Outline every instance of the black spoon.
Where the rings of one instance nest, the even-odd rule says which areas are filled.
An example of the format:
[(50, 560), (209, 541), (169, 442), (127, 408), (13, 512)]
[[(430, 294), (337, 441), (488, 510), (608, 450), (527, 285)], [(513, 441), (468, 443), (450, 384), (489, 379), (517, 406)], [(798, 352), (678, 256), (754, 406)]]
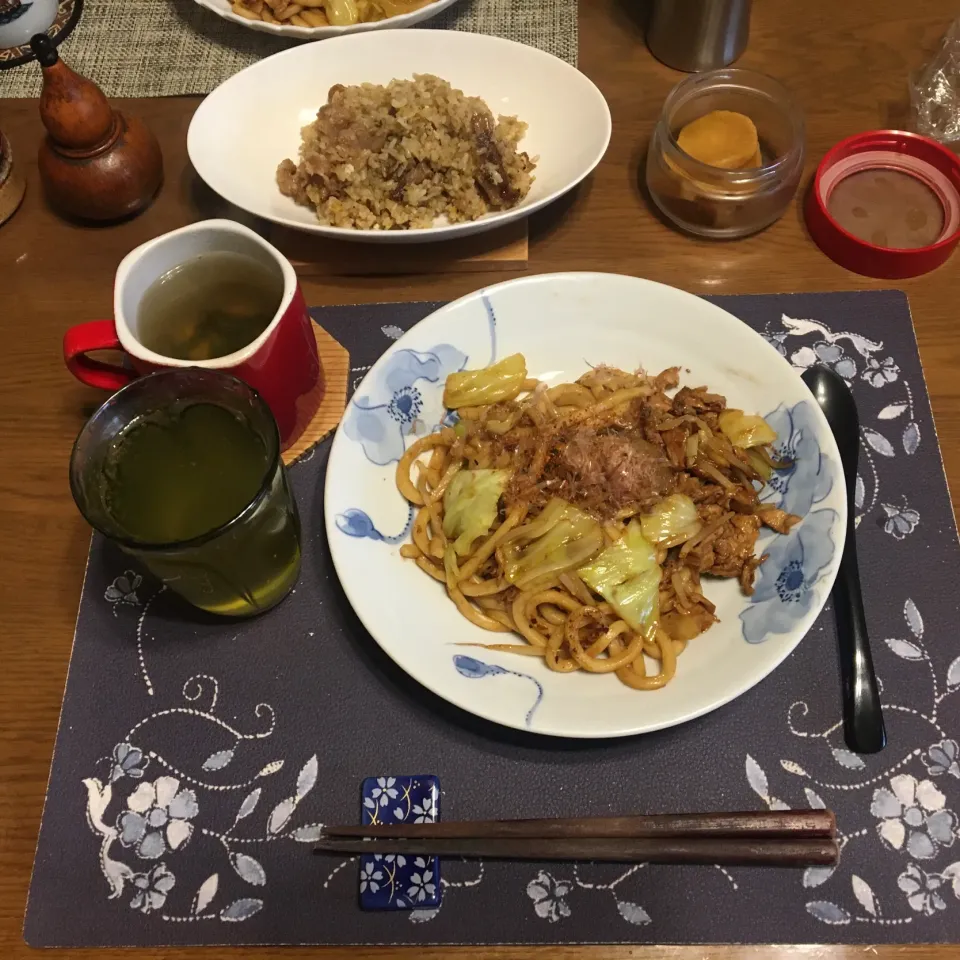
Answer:
[(845, 740), (852, 751), (866, 754), (879, 752), (886, 744), (886, 734), (877, 684), (870, 649), (859, 574), (855, 538), (855, 490), (860, 442), (858, 413), (852, 393), (844, 380), (830, 369), (818, 366), (804, 371), (802, 378), (821, 408), (837, 442), (846, 483), (847, 505), (847, 534), (833, 594), (837, 623), (842, 685)]

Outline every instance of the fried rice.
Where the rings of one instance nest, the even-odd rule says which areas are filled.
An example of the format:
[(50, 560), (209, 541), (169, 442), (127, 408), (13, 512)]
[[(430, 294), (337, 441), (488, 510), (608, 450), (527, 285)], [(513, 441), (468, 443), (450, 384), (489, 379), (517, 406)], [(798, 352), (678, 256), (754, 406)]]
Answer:
[(514, 208), (529, 192), (537, 159), (517, 149), (528, 125), (515, 117), (495, 117), (483, 99), (467, 96), (436, 75), (414, 75), (413, 80), (393, 80), (387, 85), (333, 86), (315, 121), (303, 128), (299, 163), (287, 158), (278, 166), (277, 180), (281, 193), (315, 210), (319, 221), (337, 227), (386, 230), (432, 227), (440, 217), (451, 223), (475, 220), (488, 212)]

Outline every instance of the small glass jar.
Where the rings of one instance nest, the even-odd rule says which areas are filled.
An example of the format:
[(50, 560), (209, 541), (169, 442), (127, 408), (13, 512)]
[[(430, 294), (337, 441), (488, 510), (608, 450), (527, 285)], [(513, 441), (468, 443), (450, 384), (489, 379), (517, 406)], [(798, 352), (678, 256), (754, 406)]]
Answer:
[[(805, 152), (803, 115), (784, 87), (769, 76), (743, 69), (727, 68), (687, 77), (669, 93), (649, 145), (646, 176), (650, 196), (664, 215), (682, 229), (699, 236), (716, 239), (734, 239), (762, 230), (781, 217), (795, 194), (802, 172)], [(714, 167), (693, 158), (678, 146), (678, 134), (688, 123), (716, 110), (734, 111), (749, 117), (757, 128), (762, 163), (761, 167), (731, 170)]]

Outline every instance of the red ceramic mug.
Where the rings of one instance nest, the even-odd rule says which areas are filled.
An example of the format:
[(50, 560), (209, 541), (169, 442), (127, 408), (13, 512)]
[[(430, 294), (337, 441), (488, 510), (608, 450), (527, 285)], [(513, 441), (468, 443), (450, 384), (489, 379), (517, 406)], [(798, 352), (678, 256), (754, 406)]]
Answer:
[[(114, 321), (93, 321), (69, 328), (63, 340), (64, 358), (69, 371), (87, 385), (115, 391), (139, 375), (159, 369), (195, 366), (229, 372), (255, 388), (268, 404), (277, 421), (284, 449), (296, 441), (317, 411), (323, 392), (323, 378), (312, 323), (292, 265), (280, 252), (247, 227), (229, 220), (207, 220), (167, 233), (133, 250), (119, 264), (114, 285)], [(269, 325), (257, 338), (233, 354), (204, 361), (194, 361), (165, 357), (146, 348), (138, 339), (138, 312), (142, 297), (152, 283), (173, 268), (203, 254), (224, 251), (248, 255), (283, 275), (283, 294), (277, 310)], [(92, 351), (120, 348), (130, 360), (124, 365), (110, 364), (87, 355)]]

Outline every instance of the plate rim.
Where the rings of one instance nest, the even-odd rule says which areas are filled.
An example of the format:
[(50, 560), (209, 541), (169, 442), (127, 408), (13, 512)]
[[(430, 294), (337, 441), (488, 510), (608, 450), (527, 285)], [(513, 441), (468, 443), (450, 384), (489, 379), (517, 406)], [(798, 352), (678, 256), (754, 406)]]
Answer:
[[(535, 736), (569, 740), (615, 740), (647, 734), (682, 725), (706, 715), (734, 701), (762, 682), (778, 669), (807, 637), (831, 595), (846, 541), (848, 522), (847, 498), (843, 493), (835, 506), (837, 514), (835, 547), (829, 568), (819, 582), (824, 587), (821, 599), (813, 604), (803, 620), (798, 637), (785, 646), (782, 654), (772, 660), (769, 666), (746, 682), (737, 684), (732, 693), (712, 697), (705, 703), (671, 719), (636, 724), (613, 731), (596, 732), (577, 728), (562, 731), (530, 728), (520, 720), (502, 719), (483, 709), (483, 697), (478, 705), (453, 698), (438, 685), (410, 670), (397, 659), (368, 623), (360, 606), (355, 603), (351, 587), (341, 574), (336, 537), (344, 534), (337, 528), (334, 511), (330, 507), (330, 490), (334, 482), (331, 466), (339, 448), (351, 442), (345, 435), (343, 417), (333, 437), (323, 485), (324, 527), (331, 561), (348, 603), (369, 636), (386, 656), (409, 678), (455, 708), (492, 724)], [(845, 490), (843, 466), (835, 438), (818, 404), (797, 371), (756, 330), (722, 307), (678, 287), (641, 277), (597, 271), (558, 271), (513, 279), (480, 288), (447, 303), (424, 317), (389, 346), (370, 368), (346, 402), (345, 412), (352, 398), (395, 352), (405, 348), (404, 341), (423, 324), (438, 316), (506, 288), (570, 280), (626, 279), (692, 297), (745, 327), (769, 353), (770, 359), (789, 372), (790, 377), (805, 390), (821, 426), (820, 439), (826, 443), (828, 456), (836, 468), (838, 485)]]
[(207, 113), (215, 109), (215, 96), (243, 75), (262, 69), (273, 59), (304, 55), (300, 52), (314, 43), (324, 43), (327, 51), (334, 44), (382, 42), (377, 31), (352, 32), (324, 40), (319, 39), (282, 50), (248, 65), (221, 83), (203, 99), (191, 118), (186, 137), (188, 158), (195, 172), (208, 187), (229, 203), (248, 214), (293, 230), (353, 242), (392, 244), (440, 242), (492, 230), (527, 217), (555, 202), (583, 182), (595, 171), (606, 155), (611, 141), (613, 124), (609, 105), (602, 91), (587, 75), (564, 60), (538, 48), (506, 38), (474, 32), (439, 29), (421, 29), (412, 34), (408, 32), (399, 36), (442, 36), (446, 39), (465, 37), (475, 38), (492, 46), (507, 46), (523, 50), (525, 55), (548, 59), (573, 72), (594, 95), (603, 124), (602, 142), (594, 156), (575, 179), (567, 185), (526, 206), (522, 204), (506, 211), (489, 214), (478, 220), (442, 226), (394, 231), (344, 228), (326, 225), (319, 222), (307, 224), (285, 217), (252, 210), (219, 190), (204, 175), (197, 157), (197, 141)]

